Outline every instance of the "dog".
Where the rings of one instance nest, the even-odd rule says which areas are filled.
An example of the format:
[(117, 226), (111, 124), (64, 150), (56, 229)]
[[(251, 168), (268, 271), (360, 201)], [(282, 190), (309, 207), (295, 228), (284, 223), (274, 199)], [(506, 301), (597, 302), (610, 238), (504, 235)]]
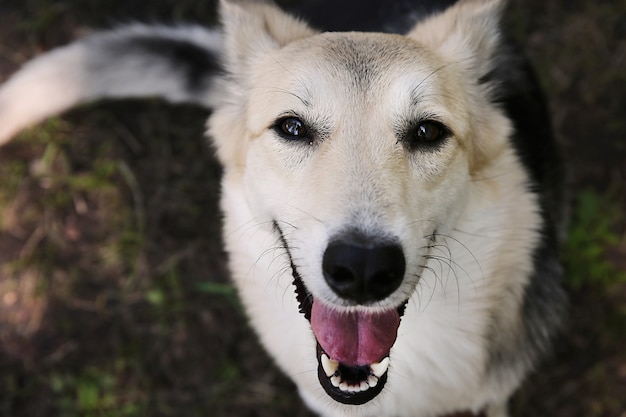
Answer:
[[(276, 364), (293, 380), (306, 405), (321, 416), (380, 416), (415, 417), (470, 416), (505, 417), (510, 397), (547, 353), (563, 320), (566, 303), (559, 254), (565, 216), (562, 166), (540, 90), (527, 63), (500, 31), (503, 0), (430, 1), (414, 4), (394, 28), (384, 21), (370, 32), (322, 31), (325, 16), (334, 15), (331, 3), (289, 13), (271, 3), (222, 0), (219, 6), (222, 28), (148, 26), (136, 24), (98, 33), (33, 59), (0, 88), (0, 145), (24, 128), (88, 100), (158, 96), (170, 101), (193, 103), (212, 110), (206, 130), (223, 169), (221, 207), (224, 216), (223, 233), (232, 277), (253, 328)], [(297, 17), (308, 13), (314, 26)]]

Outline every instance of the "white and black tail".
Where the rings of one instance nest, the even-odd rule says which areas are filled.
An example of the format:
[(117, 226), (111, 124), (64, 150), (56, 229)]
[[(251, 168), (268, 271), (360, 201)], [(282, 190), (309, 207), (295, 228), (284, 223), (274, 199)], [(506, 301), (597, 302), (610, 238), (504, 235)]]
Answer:
[(136, 24), (105, 32), (101, 32), (66, 46), (56, 49), (29, 62), (0, 88), (0, 146), (21, 130), (48, 117), (55, 115), (81, 103), (104, 98), (160, 97), (175, 103), (191, 103), (206, 107), (212, 107), (210, 90), (214, 76), (221, 72), (222, 32), (195, 26), (167, 27)]

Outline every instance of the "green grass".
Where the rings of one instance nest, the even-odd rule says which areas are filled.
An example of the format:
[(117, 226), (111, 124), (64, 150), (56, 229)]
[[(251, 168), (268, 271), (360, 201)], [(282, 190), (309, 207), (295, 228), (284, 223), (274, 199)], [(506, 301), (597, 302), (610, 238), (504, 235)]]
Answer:
[[(8, 214), (0, 229), (0, 237), (18, 234), (22, 240), (22, 247), (17, 256), (2, 265), (0, 272), (0, 290), (18, 293), (20, 311), (30, 315), (37, 307), (44, 311), (57, 304), (61, 312), (41, 320), (30, 334), (21, 335), (21, 322), (7, 323), (16, 330), (12, 337), (43, 350), (36, 337), (49, 337), (54, 349), (23, 360), (32, 362), (28, 370), (12, 363), (11, 371), (0, 379), (0, 415), (52, 415), (60, 417), (128, 417), (148, 415), (179, 416), (181, 402), (191, 409), (227, 410), (234, 396), (240, 395), (244, 375), (238, 362), (224, 349), (210, 345), (210, 332), (207, 336), (207, 354), (216, 362), (209, 367), (199, 364), (207, 373), (193, 390), (203, 390), (203, 395), (194, 400), (184, 382), (170, 382), (163, 374), (169, 372), (171, 351), (185, 351), (185, 340), (197, 331), (196, 308), (190, 298), (202, 298), (216, 309), (243, 320), (234, 289), (230, 284), (210, 281), (211, 271), (190, 281), (186, 259), (196, 243), (164, 253), (150, 254), (160, 245), (150, 241), (163, 235), (154, 231), (154, 225), (147, 226), (145, 193), (133, 170), (113, 146), (84, 137), (91, 135), (89, 126), (78, 129), (62, 119), (54, 119), (23, 134), (1, 151), (7, 156), (0, 165), (0, 174), (7, 180), (0, 182), (0, 210)], [(36, 412), (28, 412), (22, 404), (25, 397), (34, 399)], [(181, 368), (194, 368), (192, 354)], [(183, 211), (202, 212), (202, 207), (186, 206)], [(24, 288), (27, 276), (36, 283), (33, 288)], [(160, 399), (159, 392), (175, 393)], [(199, 349), (197, 341), (189, 349)], [(181, 369), (182, 374), (197, 372)], [(222, 352), (216, 356), (213, 352), (219, 348)]]
[(56, 398), (56, 406), (59, 417), (132, 417), (145, 415), (147, 406), (145, 397), (137, 387), (130, 387), (123, 380), (126, 370), (124, 366), (124, 359), (119, 359), (114, 364), (106, 365), (101, 368), (89, 367), (76, 373), (53, 373), (47, 376), (52, 391)]
[[(109, 286), (106, 281), (117, 275), (133, 271), (142, 250), (142, 242), (133, 213), (124, 202), (125, 186), (119, 167), (120, 163), (105, 145), (94, 152), (89, 168), (73, 168), (72, 142), (69, 138), (70, 125), (57, 118), (23, 134), (3, 152), (14, 155), (7, 164), (0, 164), (0, 174), (5, 180), (0, 183), (0, 206), (5, 214), (0, 230), (8, 235), (22, 236), (24, 246), (17, 257), (3, 264), (0, 274), (0, 282), (18, 292), (18, 308), (28, 316), (38, 306), (48, 306), (52, 303), (93, 303), (91, 308), (98, 309), (98, 297), (86, 295), (84, 287), (89, 284), (84, 278), (85, 270), (99, 271), (90, 278), (103, 289)], [(45, 366), (26, 384), (10, 374), (5, 376), (1, 404), (20, 403), (19, 398), (30, 392), (37, 399), (41, 392), (49, 392), (48, 405), (58, 416), (79, 417), (144, 415), (141, 388), (128, 385), (124, 380), (130, 369), (126, 362), (136, 362), (138, 357), (114, 358), (109, 356), (105, 364), (87, 363), (78, 368), (65, 365), (58, 367)], [(80, 336), (79, 324), (65, 318), (57, 320), (44, 318), (42, 322), (53, 328), (55, 338), (67, 337), (71, 347)], [(15, 339), (28, 335), (17, 317), (14, 323), (3, 323), (14, 326)], [(94, 223), (87, 228), (73, 222), (82, 221), (81, 216)], [(25, 276), (30, 276), (35, 283), (31, 288), (24, 288)]]
[(568, 282), (574, 289), (579, 289), (585, 286), (607, 288), (613, 285), (626, 282), (626, 271), (621, 269), (607, 258), (607, 249), (623, 243), (619, 230), (619, 226), (624, 224), (625, 216), (621, 208), (610, 193), (606, 195), (599, 194), (595, 191), (587, 189), (578, 193), (575, 203), (572, 223), (565, 246), (565, 261), (567, 270)]

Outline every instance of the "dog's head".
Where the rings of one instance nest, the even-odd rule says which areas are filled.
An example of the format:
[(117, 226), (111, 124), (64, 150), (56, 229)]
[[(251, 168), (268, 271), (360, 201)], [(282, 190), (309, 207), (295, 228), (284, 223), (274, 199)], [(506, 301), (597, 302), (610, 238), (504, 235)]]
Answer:
[[(225, 216), (231, 225), (226, 234), (252, 227), (261, 228), (275, 239), (259, 239), (254, 245), (236, 240), (229, 246), (239, 288), (245, 292), (256, 264), (263, 258), (272, 258), (268, 264), (280, 264), (262, 285), (270, 286), (278, 274), (293, 277), (300, 313), (285, 306), (278, 307), (286, 315), (303, 314), (309, 322), (318, 348), (307, 345), (308, 354), (317, 356), (319, 381), (326, 392), (338, 402), (362, 405), (377, 396), (383, 388), (405, 305), (414, 293), (438, 237), (447, 234), (466, 205), (470, 181), (502, 152), (511, 126), (491, 100), (489, 78), (498, 41), (499, 0), (466, 0), (416, 25), (407, 35), (356, 33), (320, 33), (269, 5), (222, 3), (222, 12), (226, 35), (224, 95), (210, 122), (210, 132), (225, 170)], [(256, 310), (252, 303), (268, 302), (243, 294), (249, 310)], [(310, 326), (301, 316), (297, 326)], [(292, 343), (299, 349), (306, 342), (299, 340)]]

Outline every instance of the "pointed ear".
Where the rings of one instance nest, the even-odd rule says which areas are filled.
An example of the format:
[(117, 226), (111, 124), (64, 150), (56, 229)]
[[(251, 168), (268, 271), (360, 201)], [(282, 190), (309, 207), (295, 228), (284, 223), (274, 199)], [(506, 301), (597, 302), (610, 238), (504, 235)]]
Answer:
[(474, 73), (479, 78), (485, 75), (492, 69), (494, 56), (500, 41), (500, 26), (501, 14), (505, 4), (505, 0), (461, 0), (448, 9), (419, 23), (409, 32), (408, 36), (439, 52), (446, 58), (452, 62), (457, 62)]
[(226, 47), (226, 56), (227, 68), (232, 71), (237, 72), (247, 67), (253, 59), (264, 53), (286, 45), (296, 40), (311, 36), (318, 33), (305, 23), (286, 13), (273, 4), (264, 2), (247, 0), (220, 0), (220, 14), (225, 33)]

